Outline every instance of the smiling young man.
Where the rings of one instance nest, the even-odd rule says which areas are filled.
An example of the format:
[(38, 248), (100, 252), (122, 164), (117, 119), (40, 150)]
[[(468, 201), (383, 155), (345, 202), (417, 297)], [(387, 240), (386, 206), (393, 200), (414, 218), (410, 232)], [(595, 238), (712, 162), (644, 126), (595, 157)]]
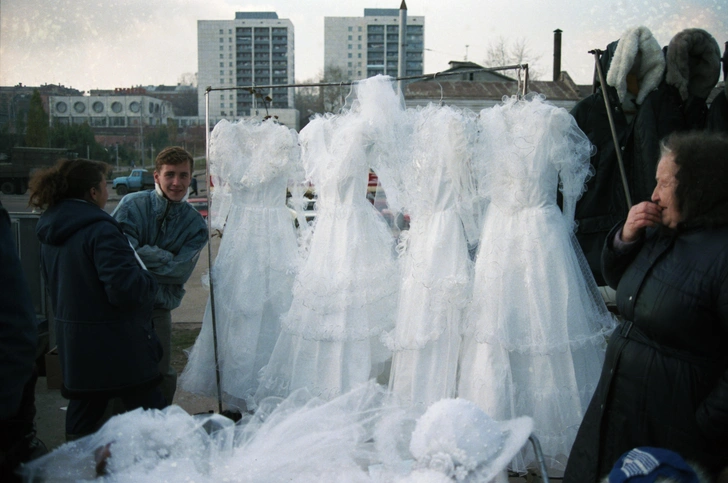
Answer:
[(177, 373), (170, 365), (171, 333), (171, 310), (179, 306), (185, 292), (184, 285), (190, 276), (197, 262), (200, 252), (207, 242), (208, 237), (206, 224), (200, 214), (185, 200), (191, 180), (193, 163), (192, 156), (180, 147), (168, 147), (160, 152), (156, 159), (156, 165), (154, 173), (155, 189), (125, 195), (112, 215), (122, 226), (127, 237), (146, 267), (155, 277), (159, 286), (153, 312), (153, 323), (164, 352), (159, 368), (163, 376), (162, 391), (168, 404), (172, 403), (176, 387)]

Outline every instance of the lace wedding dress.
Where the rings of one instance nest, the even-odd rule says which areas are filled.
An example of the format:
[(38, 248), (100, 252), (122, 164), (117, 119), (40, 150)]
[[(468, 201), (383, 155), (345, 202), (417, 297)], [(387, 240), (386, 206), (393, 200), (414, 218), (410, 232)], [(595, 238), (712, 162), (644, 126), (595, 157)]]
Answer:
[(400, 244), (401, 281), (395, 329), (388, 334), (385, 340), (394, 353), (389, 384), (393, 393), (398, 395), (403, 403), (423, 410), (440, 399), (455, 396), (457, 364), (460, 345), (462, 315), (469, 298), (472, 280), (472, 265), (468, 252), (468, 238), (472, 243), (477, 236), (472, 214), (474, 196), (470, 168), (471, 149), (475, 134), (475, 120), (451, 108), (431, 105), (423, 109), (409, 111), (412, 134), (409, 158), (401, 165), (399, 201), (411, 218), (410, 230), (401, 233)]
[(282, 318), (282, 331), (268, 365), (262, 372), (256, 400), (271, 396), (285, 396), (295, 389), (306, 388), (315, 396), (330, 399), (381, 373), (390, 354), (380, 341), (381, 333), (392, 328), (396, 301), (397, 277), (392, 236), (384, 219), (366, 198), (369, 169), (379, 163), (381, 153), (395, 144), (392, 126), (402, 111), (388, 77), (377, 76), (356, 85), (357, 102), (352, 110), (340, 115), (327, 115), (314, 118), (299, 134), (307, 177), (314, 185), (317, 193), (316, 218), (307, 258), (295, 280), (290, 311)]
[[(298, 244), (290, 211), (286, 206), (286, 190), (290, 180), (301, 181), (303, 177), (296, 132), (269, 120), (263, 122), (248, 120), (233, 123), (223, 120), (216, 125), (211, 137), (210, 168), (215, 188), (212, 201), (212, 227), (225, 230), (212, 270), (222, 391), (226, 403), (242, 409), (252, 404), (259, 371), (268, 361), (280, 331), (280, 317), (290, 308), (292, 287), (297, 261)], [(180, 379), (180, 385), (186, 391), (217, 397), (212, 334), (211, 306), (208, 300), (200, 334), (189, 355), (189, 361)]]
[[(536, 431), (551, 470), (563, 470), (578, 428), (600, 375), (605, 347), (605, 336), (613, 327), (613, 321), (606, 309), (573, 234), (574, 205), (580, 195), (589, 172), (590, 143), (566, 110), (555, 107), (536, 97), (529, 100), (508, 99), (501, 105), (481, 111), (479, 122), (481, 130), (475, 168), (479, 194), (488, 200), (475, 268), (473, 299), (469, 310), (462, 352), (459, 396), (474, 401), (497, 421), (525, 415), (533, 417)], [(521, 472), (535, 463), (533, 453), (529, 451), (513, 462), (512, 469)], [(563, 195), (563, 213), (557, 204), (557, 187)]]

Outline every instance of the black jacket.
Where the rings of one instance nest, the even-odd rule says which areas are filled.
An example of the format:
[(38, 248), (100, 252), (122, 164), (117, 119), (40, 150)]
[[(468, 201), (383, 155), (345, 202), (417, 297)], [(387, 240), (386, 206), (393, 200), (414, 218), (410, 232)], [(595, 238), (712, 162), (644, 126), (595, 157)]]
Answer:
[(21, 266), (11, 228), (10, 219), (7, 212), (0, 203), (0, 421), (15, 416), (18, 411), (24, 386), (31, 377), (36, 356), (37, 336), (37, 323), (29, 289)]
[(706, 129), (715, 132), (720, 132), (728, 134), (728, 99), (726, 93), (728, 89), (727, 85), (713, 100), (710, 107)]
[(158, 362), (161, 356), (161, 345), (152, 327), (151, 314), (158, 285), (152, 275), (141, 268), (119, 224), (107, 213), (95, 205), (81, 200), (64, 200), (46, 211), (40, 218), (35, 230), (42, 244), (41, 255), (42, 270), (48, 285), (55, 317), (56, 334), (64, 384), (61, 394), (70, 399), (102, 395), (110, 396), (137, 389), (151, 387), (159, 381)]
[(714, 474), (728, 464), (728, 305), (728, 227), (712, 229), (689, 229), (680, 233), (651, 230), (643, 241), (624, 253), (615, 252), (612, 245), (614, 234), (622, 227), (620, 223), (608, 235), (603, 254), (604, 275), (611, 286), (617, 289), (617, 304), (626, 321), (610, 338), (601, 377), (572, 449), (564, 479), (565, 483), (595, 482), (606, 474), (622, 453), (637, 446), (650, 446), (670, 449), (703, 466)]

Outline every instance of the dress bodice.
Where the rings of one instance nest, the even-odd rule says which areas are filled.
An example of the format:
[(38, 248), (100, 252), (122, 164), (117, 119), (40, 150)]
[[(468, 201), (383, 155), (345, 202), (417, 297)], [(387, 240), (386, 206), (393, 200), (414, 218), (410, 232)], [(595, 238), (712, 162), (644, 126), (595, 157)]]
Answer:
[(557, 186), (564, 195), (564, 213), (573, 220), (573, 205), (583, 191), (584, 182), (589, 172), (589, 156), (591, 144), (567, 111), (544, 102), (539, 96), (528, 100), (509, 99), (502, 104), (482, 111), (479, 122), (482, 132), (478, 158), (479, 164), (476, 170), (480, 195), (502, 210), (509, 212), (556, 205)]
[(317, 210), (324, 210), (338, 206), (364, 202), (367, 188), (369, 167), (368, 150), (368, 125), (352, 113), (338, 116), (324, 116), (313, 119), (300, 133), (303, 163), (309, 178), (316, 188), (318, 198), (317, 203)]
[(296, 132), (271, 120), (262, 121), (252, 120), (244, 120), (234, 123), (222, 120), (215, 127), (211, 135), (210, 170), (214, 187), (211, 214), (212, 225), (219, 228), (223, 226), (231, 206), (285, 207), (287, 185), (289, 180), (302, 181), (303, 171), (300, 161), (300, 151)]
[(400, 177), (403, 188), (400, 201), (413, 218), (449, 210), (460, 210), (464, 203), (470, 206), (472, 194), (470, 168), (471, 155), (469, 147), (473, 141), (474, 127), (463, 114), (451, 108), (431, 105), (423, 109), (409, 112), (410, 120), (413, 126), (411, 153)]

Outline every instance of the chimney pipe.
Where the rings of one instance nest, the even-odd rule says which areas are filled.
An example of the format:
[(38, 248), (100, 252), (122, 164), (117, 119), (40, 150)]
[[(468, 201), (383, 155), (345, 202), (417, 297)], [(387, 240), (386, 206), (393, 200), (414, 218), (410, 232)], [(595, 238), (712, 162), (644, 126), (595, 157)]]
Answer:
[[(407, 8), (405, 0), (402, 0), (399, 11), (399, 35), (398, 58), (398, 69), (397, 76), (401, 78), (405, 76), (406, 72), (406, 46), (407, 44), (406, 39), (407, 17)], [(401, 79), (398, 83), (398, 87), (400, 94), (404, 97), (403, 85)]]
[(553, 81), (555, 82), (560, 80), (561, 68), (561, 38), (562, 30), (556, 29), (554, 32), (554, 46), (553, 77)]

